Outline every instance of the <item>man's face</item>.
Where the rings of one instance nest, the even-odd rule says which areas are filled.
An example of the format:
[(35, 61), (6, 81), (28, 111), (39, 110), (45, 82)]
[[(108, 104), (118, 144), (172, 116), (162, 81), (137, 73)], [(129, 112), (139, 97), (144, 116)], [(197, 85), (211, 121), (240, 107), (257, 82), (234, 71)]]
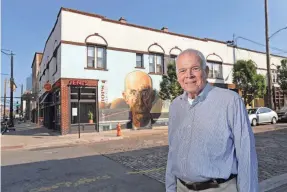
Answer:
[(154, 96), (152, 88), (152, 83), (150, 77), (146, 74), (143, 72), (138, 71), (130, 73), (126, 79), (125, 86), (126, 88), (124, 94), (123, 92), (123, 96), (126, 102), (130, 107), (133, 112), (134, 113), (139, 114), (143, 114), (150, 113), (150, 111), (152, 107), (152, 103), (154, 99)]
[(189, 93), (193, 95), (197, 95), (204, 87), (206, 83), (208, 72), (208, 68), (204, 69), (201, 68), (200, 57), (198, 56), (194, 53), (188, 54), (189, 53), (182, 55), (178, 58), (177, 63), (177, 70), (178, 68), (177, 74), (177, 78), (179, 83), (184, 90)]

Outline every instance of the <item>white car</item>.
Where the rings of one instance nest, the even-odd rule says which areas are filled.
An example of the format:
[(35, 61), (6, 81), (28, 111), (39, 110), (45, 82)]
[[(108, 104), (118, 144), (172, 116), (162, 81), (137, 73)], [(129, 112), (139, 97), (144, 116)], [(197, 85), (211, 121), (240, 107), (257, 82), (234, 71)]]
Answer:
[(247, 109), (248, 115), (249, 115), (249, 119), (251, 123), (252, 126), (256, 126), (258, 124), (265, 123), (269, 123), (276, 124), (276, 123), (278, 120), (278, 116), (276, 112), (266, 107), (261, 107), (257, 108), (253, 108)]

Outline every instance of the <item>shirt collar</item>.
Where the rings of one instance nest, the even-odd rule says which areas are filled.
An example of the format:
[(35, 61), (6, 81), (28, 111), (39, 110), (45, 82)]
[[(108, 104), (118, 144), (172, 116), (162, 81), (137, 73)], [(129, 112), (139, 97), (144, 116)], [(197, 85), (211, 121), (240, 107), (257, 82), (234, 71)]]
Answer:
[[(195, 98), (195, 100), (202, 101), (204, 100), (209, 92), (212, 88), (212, 86), (208, 83), (207, 82), (205, 86), (199, 95)], [(180, 98), (186, 100), (187, 102), (188, 98), (188, 94), (185, 90), (184, 92), (180, 97)]]

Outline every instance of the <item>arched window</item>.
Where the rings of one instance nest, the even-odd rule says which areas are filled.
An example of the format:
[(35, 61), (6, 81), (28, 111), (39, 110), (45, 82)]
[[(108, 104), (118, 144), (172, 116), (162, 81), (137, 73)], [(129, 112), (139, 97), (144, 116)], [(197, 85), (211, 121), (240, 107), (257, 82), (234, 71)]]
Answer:
[(222, 65), (223, 61), (221, 57), (218, 55), (214, 53), (213, 54), (209, 54), (206, 58), (206, 63), (209, 68), (209, 71), (208, 78), (217, 79), (223, 79), (223, 74)]
[(107, 67), (107, 61), (106, 56), (107, 58), (106, 49), (108, 45), (107, 41), (101, 36), (97, 33), (94, 34), (90, 35), (85, 39), (85, 42), (87, 46), (87, 68), (106, 69)]
[(150, 73), (159, 74), (163, 74), (164, 72), (164, 58), (165, 52), (161, 45), (158, 45), (156, 42), (148, 47), (149, 57), (149, 71)]
[(177, 57), (182, 51), (181, 49), (176, 46), (172, 48), (169, 53), (170, 57), (170, 61), (174, 63), (175, 63), (175, 61)]

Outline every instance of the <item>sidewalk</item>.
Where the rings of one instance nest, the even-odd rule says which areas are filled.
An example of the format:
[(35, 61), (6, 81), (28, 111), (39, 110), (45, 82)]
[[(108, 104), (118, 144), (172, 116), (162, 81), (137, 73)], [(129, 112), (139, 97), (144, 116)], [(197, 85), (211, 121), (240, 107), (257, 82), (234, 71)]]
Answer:
[(82, 144), (88, 144), (112, 140), (119, 140), (128, 137), (143, 135), (158, 134), (167, 132), (167, 127), (158, 127), (151, 129), (133, 131), (135, 130), (125, 129), (122, 130), (122, 136), (118, 137), (115, 130), (109, 131), (89, 133), (80, 133), (80, 139), (78, 134), (61, 135), (58, 133), (43, 127), (39, 127), (35, 124), (31, 123), (24, 123), (15, 125), (16, 130), (2, 135), (1, 140), (1, 150), (3, 151), (10, 150), (29, 149), (44, 148), (66, 146), (72, 146)]

